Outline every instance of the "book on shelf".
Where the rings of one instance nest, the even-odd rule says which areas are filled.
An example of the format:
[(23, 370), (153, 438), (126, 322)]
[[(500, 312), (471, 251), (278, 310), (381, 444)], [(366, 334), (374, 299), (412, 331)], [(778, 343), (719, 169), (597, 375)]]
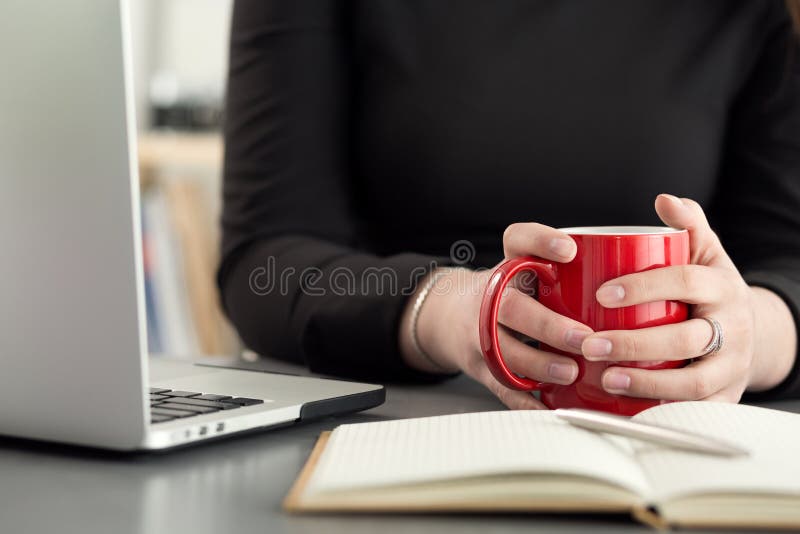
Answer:
[(204, 354), (217, 355), (234, 353), (238, 348), (236, 336), (224, 317), (219, 302), (215, 278), (217, 251), (210, 227), (215, 223), (209, 214), (200, 185), (189, 179), (169, 179), (151, 183), (142, 191), (142, 229), (145, 260), (145, 291), (148, 304), (148, 332), (151, 340), (147, 343), (151, 352), (180, 356)]
[(198, 186), (187, 180), (175, 180), (165, 185), (164, 194), (171, 213), (171, 223), (180, 243), (183, 262), (183, 273), (188, 291), (191, 317), (200, 349), (206, 354), (223, 354), (228, 352), (235, 343), (232, 333), (221, 312), (216, 283), (216, 247), (207, 230), (211, 223)]
[(152, 354), (156, 354), (163, 353), (163, 346), (159, 324), (159, 316), (156, 309), (156, 296), (153, 278), (155, 274), (152, 258), (153, 253), (152, 250), (153, 245), (150, 224), (142, 207), (140, 220), (142, 225), (142, 249), (143, 261), (144, 283), (147, 331), (148, 351)]
[(145, 291), (150, 297), (152, 313), (148, 313), (148, 332), (154, 332), (157, 336), (154, 343), (148, 342), (150, 353), (162, 353), (178, 356), (191, 356), (199, 353), (196, 330), (192, 321), (188, 287), (184, 273), (184, 259), (182, 246), (171, 221), (170, 208), (165, 197), (158, 188), (152, 188), (145, 191), (142, 196), (143, 232), (144, 247), (146, 247)]

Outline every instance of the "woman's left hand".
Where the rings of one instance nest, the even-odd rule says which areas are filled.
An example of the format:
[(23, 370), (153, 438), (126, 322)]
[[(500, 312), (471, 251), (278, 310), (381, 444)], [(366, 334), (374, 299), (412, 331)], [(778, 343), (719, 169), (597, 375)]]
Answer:
[[(614, 308), (662, 300), (678, 300), (692, 305), (689, 320), (680, 323), (636, 330), (601, 331), (588, 336), (582, 343), (582, 354), (589, 360), (618, 361), (660, 361), (695, 358), (686, 366), (678, 369), (652, 370), (614, 366), (603, 372), (602, 383), (606, 391), (627, 396), (675, 400), (713, 400), (737, 402), (750, 383), (753, 368), (755, 336), (754, 293), (741, 276), (708, 223), (701, 207), (694, 201), (660, 194), (655, 203), (657, 214), (669, 226), (688, 229), (690, 236), (691, 261), (689, 265), (666, 267), (620, 277), (603, 284), (596, 293), (597, 301), (605, 307)], [(724, 342), (719, 352), (705, 356), (701, 354), (712, 338), (712, 327), (702, 317), (714, 318), (722, 327)]]

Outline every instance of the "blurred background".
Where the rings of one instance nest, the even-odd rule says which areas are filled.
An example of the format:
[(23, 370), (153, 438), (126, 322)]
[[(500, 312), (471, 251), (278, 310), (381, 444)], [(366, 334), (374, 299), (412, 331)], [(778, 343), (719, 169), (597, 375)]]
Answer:
[(139, 134), (139, 160), (142, 194), (142, 211), (149, 346), (151, 352), (182, 356), (201, 354), (233, 354), (242, 351), (239, 342), (220, 311), (214, 278), (218, 255), (222, 146), (220, 128), (223, 111), (231, 5), (233, 0), (135, 0), (131, 5), (136, 108)]

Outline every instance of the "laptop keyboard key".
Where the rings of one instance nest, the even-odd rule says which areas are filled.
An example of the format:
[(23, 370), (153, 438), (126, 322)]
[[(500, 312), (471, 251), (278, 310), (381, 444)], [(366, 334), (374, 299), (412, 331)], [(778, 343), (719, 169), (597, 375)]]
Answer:
[(196, 398), (183, 398), (177, 397), (169, 400), (168, 402), (172, 404), (177, 404), (189, 406), (197, 406), (214, 408), (220, 410), (228, 410), (237, 408), (241, 405), (228, 402), (209, 401)]
[(160, 394), (150, 394), (150, 400), (153, 401), (158, 401), (170, 398), (166, 395)]
[(153, 387), (149, 388), (149, 393), (154, 394), (164, 393), (167, 392), (171, 391), (170, 389), (160, 388), (156, 388)]
[(163, 415), (151, 414), (151, 424), (169, 421), (175, 419), (175, 417), (171, 416)]
[(233, 398), (230, 396), (225, 395), (209, 394), (204, 394), (193, 398), (201, 400), (214, 401), (221, 401)]
[(193, 397), (201, 395), (202, 394), (198, 392), (180, 391), (170, 391), (166, 393), (165, 394), (171, 397)]
[(170, 416), (176, 418), (190, 417), (198, 414), (195, 412), (184, 410), (179, 410), (164, 408), (161, 405), (150, 409), (151, 414), (151, 418), (153, 415), (164, 416)]
[(171, 410), (182, 410), (192, 412), (198, 414), (212, 413), (220, 410), (219, 409), (210, 407), (202, 406), (195, 406), (186, 404), (170, 403), (162, 403), (154, 409), (157, 410), (162, 410), (166, 409)]
[(224, 402), (227, 402), (237, 404), (243, 406), (247, 406), (259, 404), (263, 403), (264, 401), (260, 399), (256, 399), (239, 397), (228, 400)]

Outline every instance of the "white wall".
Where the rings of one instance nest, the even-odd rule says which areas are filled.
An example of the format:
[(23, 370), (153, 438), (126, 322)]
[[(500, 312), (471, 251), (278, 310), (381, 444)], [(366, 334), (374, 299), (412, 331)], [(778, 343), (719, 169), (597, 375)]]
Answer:
[(131, 0), (134, 66), (137, 101), (137, 113), (140, 129), (147, 128), (147, 105), (151, 82), (155, 78), (175, 82), (184, 93), (204, 95), (219, 99), (223, 98), (227, 65), (227, 50), (232, 0)]

